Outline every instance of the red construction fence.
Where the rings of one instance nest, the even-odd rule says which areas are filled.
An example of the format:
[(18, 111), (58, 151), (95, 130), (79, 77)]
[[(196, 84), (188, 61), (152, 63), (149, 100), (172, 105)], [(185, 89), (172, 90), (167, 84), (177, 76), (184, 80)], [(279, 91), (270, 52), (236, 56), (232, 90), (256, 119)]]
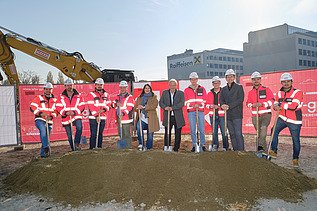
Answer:
[[(302, 136), (317, 137), (317, 69), (312, 70), (292, 71), (289, 72), (293, 75), (294, 81), (293, 85), (304, 92), (303, 119)], [(19, 90), (20, 108), (21, 139), (23, 143), (39, 142), (39, 133), (34, 124), (34, 115), (29, 111), (29, 106), (33, 98), (37, 95), (43, 93), (42, 85), (21, 85)], [(134, 83), (134, 96), (135, 98), (141, 93), (143, 86), (147, 83), (151, 85), (154, 92), (159, 98), (164, 90), (169, 88), (167, 81), (153, 81), (155, 82), (138, 83)], [(267, 73), (262, 75), (262, 84), (271, 88), (274, 94), (280, 89), (281, 85), (279, 80), (281, 72), (275, 73)], [(61, 118), (57, 117), (54, 121), (54, 124), (51, 136), (51, 141), (62, 140), (66, 140), (67, 138), (65, 131), (61, 124)], [(114, 108), (110, 110), (106, 125), (104, 135), (116, 135), (117, 133)], [(255, 132), (251, 119), (251, 110), (244, 105), (243, 132), (254, 134)], [(83, 95), (84, 99), (90, 91), (94, 90), (94, 84), (76, 84), (75, 87)], [(244, 76), (240, 78), (240, 83), (243, 85), (245, 93), (245, 101), (248, 92), (252, 87), (250, 76)], [(111, 98), (118, 93), (118, 83), (111, 83), (109, 84), (105, 84), (104, 88), (109, 93)], [(89, 137), (89, 123), (88, 118), (84, 115), (83, 124), (83, 136)], [(212, 87), (211, 79), (202, 79), (198, 82), (203, 85), (209, 91)], [(53, 95), (58, 96), (64, 89), (64, 85), (54, 85)], [(188, 134), (189, 132), (189, 126), (187, 118), (187, 113), (184, 107), (186, 125), (181, 132)], [(179, 89), (183, 90), (189, 85), (189, 81), (185, 80), (181, 80), (179, 83)], [(206, 114), (206, 134), (212, 131), (211, 130), (208, 116)], [(160, 123), (162, 122), (163, 111), (158, 108), (157, 111), (158, 111)], [(283, 134), (289, 135), (289, 131), (287, 129), (283, 131)], [(222, 80), (222, 85), (225, 85), (225, 79)], [(163, 132), (163, 128), (161, 123), (161, 132)], [(272, 117), (271, 123), (273, 123), (273, 119)]]

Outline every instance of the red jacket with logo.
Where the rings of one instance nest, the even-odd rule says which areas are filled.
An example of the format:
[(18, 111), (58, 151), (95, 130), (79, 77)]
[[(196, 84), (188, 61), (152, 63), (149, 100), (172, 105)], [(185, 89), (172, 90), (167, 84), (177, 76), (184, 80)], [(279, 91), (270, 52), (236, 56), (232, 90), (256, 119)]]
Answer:
[(90, 92), (87, 97), (87, 102), (89, 110), (89, 119), (97, 119), (95, 118), (99, 116), (99, 110), (103, 108), (104, 112), (100, 113), (100, 119), (105, 120), (107, 117), (107, 111), (109, 111), (111, 102), (110, 99), (109, 94), (104, 90), (103, 89), (101, 93), (100, 93), (96, 91)]
[(194, 104), (200, 104), (198, 111), (204, 111), (205, 103), (206, 103), (207, 93), (204, 87), (200, 85), (199, 84), (196, 90), (195, 90), (189, 86), (184, 90), (185, 100), (185, 105), (187, 109), (188, 112), (192, 112), (197, 110), (194, 108), (193, 107)]
[[(212, 88), (211, 90), (207, 95), (206, 105), (206, 109), (210, 111), (208, 112), (209, 116), (212, 116), (213, 114), (213, 108), (211, 108), (211, 105), (215, 105), (214, 101), (215, 97), (215, 93), (216, 94)], [(216, 115), (218, 115), (222, 117), (223, 115), (224, 117), (224, 111), (221, 109), (220, 104), (220, 95), (221, 87), (218, 93), (217, 92), (218, 101), (217, 105), (219, 106), (218, 109), (215, 110), (216, 111)], [(218, 110), (218, 113), (217, 111)]]
[(284, 121), (295, 124), (302, 124), (302, 112), (301, 108), (303, 104), (303, 92), (298, 89), (292, 88), (287, 92), (283, 91), (283, 89), (282, 89), (278, 92), (276, 96), (276, 100), (274, 104), (278, 104), (280, 105), (282, 109), (280, 110), (279, 117), (283, 119)]
[[(67, 91), (65, 89), (59, 97), (56, 104), (56, 108), (62, 117), (62, 125), (64, 126), (69, 124), (74, 121), (78, 119), (82, 119), (82, 112), (85, 108), (85, 103), (80, 93), (75, 89), (73, 89), (73, 94), (71, 98), (70, 99), (67, 95)], [(68, 117), (66, 114), (67, 111), (72, 111), (76, 114), (73, 116), (72, 115), (72, 120), (69, 115)]]
[(128, 93), (124, 94), (123, 96), (119, 94), (115, 97), (115, 99), (112, 103), (112, 107), (116, 109), (117, 110), (119, 109), (117, 105), (117, 102), (121, 103), (122, 106), (120, 108), (122, 116), (121, 121), (122, 124), (129, 123), (133, 122), (133, 110), (135, 101), (134, 100), (132, 95)]
[(246, 103), (247, 107), (252, 108), (252, 115), (255, 116), (256, 116), (256, 108), (251, 106), (254, 103), (262, 103), (262, 106), (259, 107), (259, 115), (266, 113), (270, 113), (271, 111), (271, 106), (273, 105), (274, 101), (274, 96), (271, 90), (267, 87), (260, 85), (257, 89), (253, 87), (253, 89), (249, 91), (248, 96)]
[[(52, 119), (56, 117), (57, 116), (56, 109), (56, 99), (53, 95), (49, 98), (48, 98), (44, 95), (37, 95), (33, 100), (30, 105), (30, 110), (35, 116), (35, 120), (39, 120), (38, 119), (43, 121), (46, 122), (46, 119), (41, 117), (41, 114), (44, 113), (51, 117)], [(50, 124), (54, 124), (52, 120), (48, 120), (49, 125)]]

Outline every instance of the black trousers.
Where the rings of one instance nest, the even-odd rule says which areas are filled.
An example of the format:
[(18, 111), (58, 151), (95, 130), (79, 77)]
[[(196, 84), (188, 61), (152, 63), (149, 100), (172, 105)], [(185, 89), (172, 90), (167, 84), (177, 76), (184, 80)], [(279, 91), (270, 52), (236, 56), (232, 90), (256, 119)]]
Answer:
[(164, 142), (164, 146), (171, 146), (171, 135), (172, 127), (174, 126), (175, 137), (175, 141), (173, 150), (176, 151), (178, 151), (180, 146), (181, 140), (181, 133), (182, 127), (178, 128), (177, 129), (176, 121), (174, 116), (172, 116), (171, 115), (170, 120), (169, 137), (167, 137), (167, 127), (165, 127)]

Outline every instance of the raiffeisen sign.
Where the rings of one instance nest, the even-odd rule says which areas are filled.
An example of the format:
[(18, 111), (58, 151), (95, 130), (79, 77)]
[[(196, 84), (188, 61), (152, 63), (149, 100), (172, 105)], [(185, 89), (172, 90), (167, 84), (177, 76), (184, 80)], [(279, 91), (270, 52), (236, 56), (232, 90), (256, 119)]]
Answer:
[(168, 61), (168, 68), (171, 69), (179, 68), (190, 67), (194, 65), (204, 64), (203, 63), (203, 57), (200, 53), (200, 55), (186, 57), (184, 58), (175, 59), (171, 60)]

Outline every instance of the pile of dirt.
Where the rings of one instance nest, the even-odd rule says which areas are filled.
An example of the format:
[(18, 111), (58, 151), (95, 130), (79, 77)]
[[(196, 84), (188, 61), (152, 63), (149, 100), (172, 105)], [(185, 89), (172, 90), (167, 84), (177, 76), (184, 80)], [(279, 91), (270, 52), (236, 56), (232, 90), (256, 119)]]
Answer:
[(142, 152), (134, 150), (119, 151), (107, 149), (108, 150), (84, 151), (65, 155), (57, 158), (43, 159), (35, 159), (25, 166), (19, 169), (7, 177), (4, 182), (13, 190), (19, 193), (30, 192), (47, 197), (59, 202), (80, 206), (89, 203), (103, 203), (114, 200), (118, 202), (126, 202), (132, 200), (135, 206), (158, 207), (165, 207), (183, 210), (205, 209), (209, 210), (222, 209), (236, 206), (251, 207), (258, 199), (263, 198), (269, 199), (274, 198), (295, 202), (301, 199), (301, 193), (317, 188), (317, 181), (307, 177), (293, 170), (282, 168), (273, 163), (266, 160), (257, 158), (254, 154), (245, 152), (224, 152), (195, 154), (191, 153), (165, 153), (161, 151), (152, 151)]

